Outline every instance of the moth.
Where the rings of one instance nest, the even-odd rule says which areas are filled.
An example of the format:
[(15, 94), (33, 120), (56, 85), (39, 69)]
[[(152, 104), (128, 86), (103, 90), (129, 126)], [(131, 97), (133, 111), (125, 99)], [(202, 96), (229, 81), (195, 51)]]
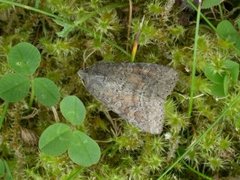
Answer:
[(124, 119), (141, 129), (142, 131), (154, 134), (159, 134), (162, 132), (164, 121), (164, 103), (167, 97), (173, 90), (179, 77), (175, 70), (166, 66), (156, 64), (144, 63), (118, 63), (100, 62), (87, 69), (78, 71), (78, 74), (84, 83), (85, 87), (94, 97), (100, 101), (109, 109), (116, 113)]

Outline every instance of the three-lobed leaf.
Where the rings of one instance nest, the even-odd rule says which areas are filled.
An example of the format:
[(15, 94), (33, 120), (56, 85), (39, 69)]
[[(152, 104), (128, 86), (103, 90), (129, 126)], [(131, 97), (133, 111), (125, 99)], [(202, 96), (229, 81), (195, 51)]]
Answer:
[(40, 53), (36, 47), (31, 44), (26, 42), (21, 42), (23, 43), (20, 43), (11, 48), (8, 55), (8, 62), (11, 67), (11, 68), (15, 70), (15, 72), (23, 74), (32, 74), (35, 72), (39, 65), (41, 60), (41, 56)]
[(60, 98), (60, 94), (58, 88), (53, 81), (50, 80), (46, 78), (35, 78), (34, 81), (33, 86), (35, 94), (36, 97), (39, 102), (44, 105), (49, 107), (54, 105), (58, 102)]
[(216, 30), (218, 35), (222, 38), (226, 40), (228, 40), (234, 43), (237, 49), (240, 50), (240, 34), (238, 32), (231, 23), (231, 22), (228, 21), (228, 20), (224, 20), (220, 22), (217, 26), (217, 30)]
[(55, 22), (59, 25), (63, 27), (63, 29), (59, 32), (57, 32), (57, 34), (58, 36), (64, 38), (65, 36), (66, 38), (68, 34), (73, 31), (76, 27), (76, 25), (68, 23), (68, 22), (61, 21), (57, 19), (54, 19)]
[(80, 99), (75, 96), (67, 96), (61, 101), (60, 105), (60, 109), (64, 117), (74, 125), (80, 125), (83, 121), (85, 118), (86, 114), (86, 110), (84, 105)]
[(0, 99), (1, 97), (4, 101), (11, 102), (16, 102), (23, 99), (25, 97), (26, 97), (29, 91), (30, 86), (30, 82), (29, 78), (23, 75), (13, 73), (15, 74), (7, 74), (0, 78)]
[[(69, 126), (62, 123), (57, 123), (48, 127), (42, 134), (39, 140), (39, 147), (41, 151), (47, 154), (56, 156), (62, 154), (68, 150), (68, 153), (70, 157), (74, 162), (83, 166), (89, 166), (98, 162), (101, 154), (98, 144), (87, 135), (79, 131), (72, 132)], [(40, 63), (41, 57), (38, 49), (29, 43), (23, 42), (11, 48), (8, 57), (8, 61), (12, 69), (14, 69), (18, 74), (8, 74), (3, 76), (0, 80), (0, 98), (8, 102), (16, 102), (27, 96), (30, 86), (30, 79), (22, 74), (29, 75), (33, 74), (36, 70)], [(54, 82), (46, 78), (35, 78), (33, 81), (33, 90), (38, 101), (44, 105), (48, 106), (52, 106), (56, 104), (60, 98), (60, 94), (57, 87)], [(86, 110), (84, 104), (75, 96), (68, 96), (63, 99), (60, 105), (61, 112), (66, 119), (75, 125), (81, 124), (86, 115)], [(4, 173), (4, 164), (0, 162), (0, 175)]]
[(225, 88), (224, 87), (224, 80), (223, 82), (218, 84), (214, 83), (212, 84), (210, 88), (212, 96), (213, 95), (219, 97), (223, 97), (227, 95), (226, 92)]
[(204, 9), (205, 8), (212, 8), (213, 7), (221, 4), (222, 0), (204, 0), (202, 4), (202, 8)]
[(207, 64), (205, 68), (204, 69), (204, 73), (207, 78), (213, 82), (218, 84), (223, 82), (223, 76), (222, 76), (214, 71), (214, 67), (210, 64)]
[(50, 126), (46, 129), (44, 131), (41, 135), (39, 141), (39, 147), (41, 151), (49, 155), (51, 155), (55, 156), (60, 155), (67, 151), (67, 150), (69, 146), (72, 135), (72, 133), (70, 127), (62, 123), (57, 123)]
[(70, 147), (69, 145), (68, 153), (71, 160), (76, 163), (83, 166), (90, 166), (97, 163), (99, 161), (101, 153), (100, 149), (97, 143), (91, 138), (85, 134), (79, 131), (75, 131), (74, 133), (73, 131)]
[(210, 86), (211, 92), (212, 94), (219, 97), (223, 97), (227, 95), (228, 93), (229, 86), (230, 82), (230, 78), (234, 84), (235, 83), (238, 81), (239, 71), (239, 64), (233, 61), (229, 60), (225, 60), (224, 62), (225, 70), (221, 75), (215, 72), (214, 68), (211, 64), (207, 64), (204, 70), (205, 77), (206, 76), (212, 83), (211, 88)]
[(225, 62), (224, 60), (224, 64), (226, 68), (230, 73), (233, 83), (237, 83), (239, 74), (239, 64), (235, 62), (230, 60), (226, 60)]
[(0, 161), (0, 177), (3, 177), (5, 174), (5, 165), (3, 160), (1, 158)]
[(239, 17), (236, 21), (236, 23), (238, 27), (239, 30), (240, 28), (240, 19)]

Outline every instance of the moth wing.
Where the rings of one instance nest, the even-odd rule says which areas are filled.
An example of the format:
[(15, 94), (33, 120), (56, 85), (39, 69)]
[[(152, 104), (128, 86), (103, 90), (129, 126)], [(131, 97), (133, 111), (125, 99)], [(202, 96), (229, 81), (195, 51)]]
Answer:
[[(113, 111), (126, 120), (132, 124), (136, 126), (142, 130), (154, 134), (160, 134), (162, 130), (164, 118), (164, 100), (158, 96), (154, 96), (153, 93), (151, 97), (145, 95), (142, 91), (130, 91), (126, 89), (125, 90), (117, 91), (116, 89), (110, 88), (113, 85), (106, 84), (103, 88), (101, 94), (97, 94), (93, 92), (91, 93), (99, 100), (109, 109)], [(118, 85), (114, 84), (116, 85), (112, 87), (116, 87)]]
[(86, 69), (83, 73), (86, 84), (85, 85), (89, 92), (99, 100), (107, 107), (142, 130), (154, 134), (159, 134), (162, 130), (164, 118), (164, 102), (166, 97), (172, 92), (177, 80), (177, 75), (176, 71), (165, 66), (153, 64), (141, 63), (120, 63), (116, 64), (110, 63), (96, 63), (93, 67)]
[[(153, 93), (155, 93), (163, 99), (165, 99), (172, 91), (176, 84), (178, 77), (177, 72), (173, 69), (166, 66), (156, 64), (144, 63), (116, 63), (102, 62), (96, 64), (89, 69), (88, 68), (88, 73), (91, 74), (103, 76), (109, 81), (109, 83), (113, 82), (117, 82), (122, 85), (123, 83), (127, 85), (129, 90), (135, 91), (138, 87), (139, 90), (143, 90), (150, 95)], [(142, 86), (146, 86), (144, 90)]]
[(125, 119), (126, 119), (132, 124), (136, 126), (142, 130), (143, 131), (148, 132), (152, 134), (159, 134), (162, 132), (164, 121), (164, 102), (165, 101), (160, 98), (154, 98), (144, 97), (139, 96), (141, 97), (135, 97), (135, 99), (139, 99), (137, 103), (134, 102), (134, 101), (126, 103), (126, 101), (121, 102), (121, 105), (119, 102), (119, 106), (114, 105), (116, 106), (108, 107), (110, 108), (115, 112)]

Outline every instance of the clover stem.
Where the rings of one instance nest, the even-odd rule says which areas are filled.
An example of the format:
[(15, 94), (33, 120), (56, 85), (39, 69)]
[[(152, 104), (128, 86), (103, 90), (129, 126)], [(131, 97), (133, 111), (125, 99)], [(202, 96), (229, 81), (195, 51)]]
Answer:
[(29, 103), (29, 108), (31, 108), (33, 103), (35, 93), (34, 90), (34, 81), (35, 80), (31, 79), (31, 93)]
[(4, 106), (3, 109), (3, 111), (1, 115), (0, 116), (0, 130), (1, 128), (6, 115), (9, 105), (8, 101), (7, 103), (6, 101), (3, 106)]

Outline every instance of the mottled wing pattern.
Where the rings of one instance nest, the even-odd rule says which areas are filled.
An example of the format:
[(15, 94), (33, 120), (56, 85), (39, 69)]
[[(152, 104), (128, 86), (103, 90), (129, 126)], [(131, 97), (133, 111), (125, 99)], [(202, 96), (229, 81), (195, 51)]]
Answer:
[(161, 133), (163, 125), (164, 115), (163, 105), (166, 98), (172, 91), (177, 81), (177, 73), (172, 69), (162, 65), (143, 63), (98, 63), (93, 66), (85, 70), (80, 70), (79, 75), (83, 80), (88, 91), (110, 109), (117, 113), (122, 117), (138, 127), (142, 130), (153, 134), (157, 134)]
[(145, 89), (146, 94), (147, 93), (152, 94), (151, 89), (157, 89), (159, 90), (153, 93), (157, 93), (164, 99), (171, 93), (176, 84), (177, 78), (178, 80), (177, 73), (174, 69), (173, 69), (166, 66), (156, 64), (144, 63), (112, 63), (102, 62), (96, 64), (87, 70), (90, 74), (100, 75), (113, 79), (113, 81), (117, 81), (118, 83), (122, 81), (127, 81), (127, 85), (132, 86), (128, 88), (134, 88), (134, 84), (142, 83), (143, 84), (150, 86), (149, 89)]

